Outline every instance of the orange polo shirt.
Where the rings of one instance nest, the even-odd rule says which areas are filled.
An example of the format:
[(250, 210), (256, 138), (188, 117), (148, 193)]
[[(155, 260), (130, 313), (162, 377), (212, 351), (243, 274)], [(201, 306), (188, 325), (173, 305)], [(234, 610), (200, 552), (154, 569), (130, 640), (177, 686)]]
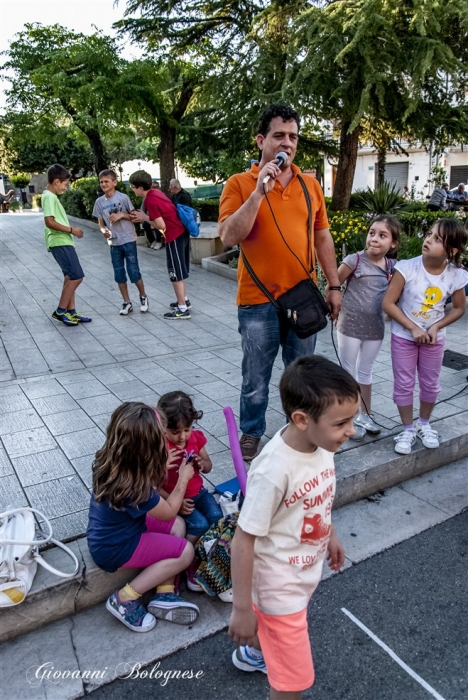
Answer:
[[(289, 290), (307, 276), (300, 264), (287, 247), (278, 230), (267, 202), (264, 197), (251, 231), (242, 243), (247, 258), (256, 275), (275, 298)], [(308, 213), (306, 201), (301, 185), (297, 177), (302, 172), (293, 163), (292, 168), (294, 175), (285, 189), (277, 180), (274, 189), (267, 195), (279, 226), (290, 247), (300, 259), (306, 270), (310, 269), (308, 234)], [(238, 210), (256, 188), (259, 171), (258, 163), (254, 163), (248, 172), (235, 175), (228, 179), (221, 195), (219, 221), (223, 221)], [(301, 174), (310, 194), (312, 209), (312, 231), (328, 228), (328, 221), (323, 193), (317, 180), (310, 175)], [(238, 284), (237, 305), (261, 304), (269, 301), (252, 279), (240, 258), (238, 272)]]

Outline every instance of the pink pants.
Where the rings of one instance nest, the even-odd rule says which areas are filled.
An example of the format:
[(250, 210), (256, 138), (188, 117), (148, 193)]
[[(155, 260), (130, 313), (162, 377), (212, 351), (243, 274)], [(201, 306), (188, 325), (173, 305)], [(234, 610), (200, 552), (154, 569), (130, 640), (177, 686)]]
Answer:
[(145, 568), (155, 563), (166, 559), (179, 558), (182, 554), (187, 544), (187, 540), (170, 534), (175, 518), (169, 521), (162, 521), (147, 515), (146, 520), (147, 531), (142, 534), (136, 549), (129, 561), (123, 564), (123, 568)]
[(440, 390), (439, 378), (443, 360), (445, 340), (439, 340), (434, 345), (420, 344), (392, 334), (391, 339), (391, 352), (394, 381), (393, 400), (397, 406), (406, 406), (413, 405), (413, 395), (417, 370), (420, 391), (419, 396), (421, 402), (435, 403)]

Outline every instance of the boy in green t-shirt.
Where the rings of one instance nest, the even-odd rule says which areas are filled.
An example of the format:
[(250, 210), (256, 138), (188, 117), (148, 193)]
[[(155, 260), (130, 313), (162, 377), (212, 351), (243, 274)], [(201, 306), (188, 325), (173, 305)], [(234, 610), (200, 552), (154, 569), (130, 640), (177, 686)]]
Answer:
[(75, 307), (75, 291), (82, 281), (84, 274), (79, 261), (72, 236), (79, 238), (83, 237), (83, 231), (79, 228), (70, 226), (66, 213), (58, 198), (67, 188), (71, 175), (62, 165), (54, 164), (48, 170), (48, 185), (42, 196), (41, 205), (43, 210), (45, 225), (45, 237), (47, 249), (53, 256), (61, 268), (64, 275), (64, 284), (57, 309), (53, 312), (52, 317), (68, 326), (75, 326), (81, 323), (89, 322), (93, 319), (77, 314)]

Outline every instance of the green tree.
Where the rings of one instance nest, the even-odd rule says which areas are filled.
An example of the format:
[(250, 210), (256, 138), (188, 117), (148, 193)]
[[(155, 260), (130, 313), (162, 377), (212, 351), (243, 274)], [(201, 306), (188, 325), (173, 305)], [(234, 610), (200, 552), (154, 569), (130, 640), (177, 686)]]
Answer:
[(128, 91), (127, 111), (128, 117), (140, 133), (146, 137), (145, 142), (148, 156), (155, 147), (152, 159), (159, 161), (161, 178), (161, 188), (168, 193), (170, 179), (175, 178), (175, 162), (176, 140), (184, 117), (198, 88), (201, 79), (200, 72), (195, 71), (189, 62), (170, 58), (153, 60), (149, 58), (131, 62), (127, 64), (121, 78), (122, 82), (131, 87)]
[(7, 112), (0, 120), (0, 167), (2, 171), (10, 172), (21, 171), (36, 173), (44, 172), (52, 163), (61, 163), (70, 170), (73, 180), (79, 175), (84, 176), (93, 171), (94, 167), (93, 155), (86, 138), (82, 134), (78, 135), (72, 129), (64, 127), (57, 127), (54, 123), (48, 124), (37, 120), (37, 116), (33, 114)]
[(59, 25), (45, 26), (38, 24), (26, 24), (24, 29), (11, 44), (5, 69), (12, 72), (11, 87), (6, 91), (8, 107), (14, 111), (22, 111), (51, 119), (58, 123), (65, 121), (73, 125), (86, 136), (93, 153), (96, 173), (108, 166), (108, 158), (103, 141), (103, 133), (117, 123), (122, 115), (123, 103), (120, 109), (116, 88), (122, 63), (114, 39), (97, 32), (90, 36), (75, 33)]
[[(129, 34), (134, 41), (144, 43), (166, 62), (168, 53), (177, 58), (182, 56), (192, 62), (192, 73), (198, 80), (186, 110), (177, 123), (175, 149), (177, 157), (190, 175), (206, 179), (223, 180), (233, 173), (244, 169), (250, 158), (258, 156), (254, 139), (256, 122), (260, 112), (267, 104), (284, 98), (284, 81), (288, 60), (288, 45), (292, 23), (307, 3), (302, 0), (268, 2), (207, 0), (187, 3), (182, 0), (175, 0), (169, 7), (164, 0), (129, 0), (124, 17), (116, 26)], [(302, 152), (306, 161), (319, 160), (318, 152), (332, 154), (335, 146), (310, 127), (308, 137), (303, 129)], [(137, 19), (129, 16), (139, 12)]]
[(442, 4), (435, 0), (348, 0), (344, 2), (334, 2), (323, 8), (310, 7), (302, 13), (297, 23), (297, 31), (291, 45), (290, 75), (296, 92), (305, 92), (312, 112), (324, 119), (338, 119), (340, 124), (340, 151), (337, 176), (332, 203), (332, 209), (344, 209), (348, 206), (355, 169), (359, 142), (365, 120), (382, 120), (398, 131), (406, 127), (418, 131), (417, 121), (426, 122), (422, 115), (429, 97), (429, 88), (437, 94), (449, 82), (454, 93), (459, 95), (466, 84), (466, 62), (468, 58), (468, 7), (457, 0), (448, 0)]

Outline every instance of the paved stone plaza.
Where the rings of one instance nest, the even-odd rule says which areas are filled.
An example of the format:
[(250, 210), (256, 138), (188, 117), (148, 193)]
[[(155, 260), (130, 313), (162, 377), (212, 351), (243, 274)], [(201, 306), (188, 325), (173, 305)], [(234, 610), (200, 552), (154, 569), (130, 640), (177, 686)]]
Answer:
[[(166, 271), (164, 250), (154, 251), (139, 245), (140, 265), (150, 304), (150, 313), (142, 314), (135, 302), (133, 314), (125, 318), (118, 314), (121, 298), (113, 277), (108, 247), (100, 233), (86, 227), (84, 239), (77, 241), (77, 249), (86, 277), (77, 294), (77, 311), (94, 318), (91, 324), (68, 328), (51, 319), (61, 289), (62, 273), (52, 256), (45, 249), (41, 213), (6, 214), (0, 217), (0, 420), (0, 509), (31, 504), (52, 519), (56, 538), (69, 539), (83, 534), (86, 529), (92, 459), (104, 439), (104, 432), (112, 411), (124, 400), (141, 400), (154, 405), (161, 394), (178, 388), (191, 394), (196, 407), (205, 411), (200, 426), (208, 436), (208, 451), (215, 465), (210, 478), (216, 484), (234, 475), (222, 407), (229, 404), (238, 415), (241, 353), (235, 302), (236, 283), (193, 266), (187, 286), (192, 305), (192, 321), (164, 321), (162, 317), (174, 299)], [(397, 431), (397, 411), (391, 398), (392, 378), (388, 335), (375, 367), (373, 409), (378, 421), (389, 427), (378, 439)], [(279, 357), (272, 376), (266, 438), (270, 437), (285, 423), (277, 391), (282, 365)], [(450, 396), (465, 386), (467, 371), (443, 368), (441, 400)], [(448, 329), (447, 349), (466, 354), (467, 317)], [(457, 414), (467, 408), (466, 393), (435, 407), (434, 420)], [(329, 327), (318, 336), (317, 352), (336, 360)], [(353, 450), (360, 443), (347, 443), (342, 449)], [(132, 300), (138, 302), (136, 288), (131, 284)]]

